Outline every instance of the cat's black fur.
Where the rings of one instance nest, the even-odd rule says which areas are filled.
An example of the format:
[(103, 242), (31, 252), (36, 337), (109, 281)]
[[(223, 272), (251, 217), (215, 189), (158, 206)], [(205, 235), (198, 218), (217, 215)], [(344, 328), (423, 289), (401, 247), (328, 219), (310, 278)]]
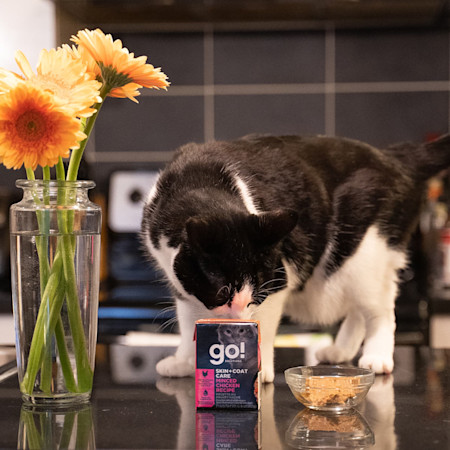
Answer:
[[(335, 242), (327, 261), (327, 270), (331, 275), (354, 252), (368, 227), (377, 224), (391, 246), (404, 248), (415, 226), (424, 190), (424, 181), (450, 164), (450, 137), (444, 137), (434, 143), (417, 147), (407, 144), (382, 151), (353, 140), (322, 137), (250, 137), (231, 142), (214, 142), (203, 145), (189, 144), (180, 149), (159, 180), (158, 193), (152, 204), (145, 206), (143, 231), (150, 234), (153, 244), (157, 246), (160, 235), (169, 236), (169, 246), (182, 248), (175, 262), (175, 272), (188, 293), (195, 295), (209, 308), (226, 303), (234, 291), (239, 290), (244, 275), (260, 285), (272, 278), (279, 279), (283, 275), (274, 271), (281, 266), (281, 257), (285, 258), (300, 269), (301, 279), (297, 286), (300, 290), (321, 257), (328, 242)], [(235, 173), (248, 183), (259, 211), (268, 213), (260, 217), (250, 217), (237, 191), (233, 177)], [(233, 280), (232, 290), (217, 291)], [(243, 254), (242, 239), (247, 247)]]
[[(142, 236), (153, 256), (162, 250), (161, 238), (173, 253), (173, 261), (167, 267), (167, 258), (161, 257), (158, 262), (165, 267), (175, 298), (190, 305), (196, 310), (186, 322), (209, 316), (197, 306), (197, 301), (204, 305), (206, 311), (222, 311), (226, 304), (231, 310), (244, 286), (252, 286), (251, 302), (246, 307), (263, 304), (268, 296), (285, 288), (286, 296), (302, 304), (302, 292), (320, 262), (322, 270), (315, 279), (319, 285), (332, 278), (356, 252), (369, 229), (374, 229), (386, 248), (396, 250), (403, 256), (418, 219), (427, 179), (450, 165), (450, 136), (446, 135), (431, 143), (421, 145), (401, 144), (381, 151), (361, 142), (342, 138), (282, 136), (251, 136), (230, 142), (211, 142), (203, 145), (189, 144), (179, 149), (173, 160), (161, 174), (154, 191), (144, 209)], [(376, 346), (382, 346), (383, 326), (392, 334), (396, 324), (388, 310), (393, 310), (396, 278), (395, 272), (404, 262), (384, 261), (387, 280), (386, 291), (392, 299), (375, 312), (376, 295), (365, 314), (367, 336), (379, 334), (368, 347), (364, 364), (377, 366), (377, 371), (392, 371), (390, 349), (378, 360)], [(174, 360), (159, 373), (186, 373), (183, 365), (193, 350), (183, 343)], [(351, 303), (344, 304), (343, 284), (339, 280), (341, 304), (347, 310), (328, 319), (339, 320), (352, 311)], [(364, 326), (356, 313), (343, 336)], [(364, 336), (357, 330), (353, 338), (357, 345), (345, 356), (353, 356)], [(329, 362), (344, 357), (340, 350), (331, 349)], [(325, 306), (316, 307), (310, 318), (321, 321), (320, 313)], [(272, 359), (274, 355), (264, 349), (266, 361)], [(371, 322), (374, 314), (381, 320), (376, 326)], [(295, 272), (289, 281), (286, 266)], [(186, 336), (191, 334), (190, 326), (184, 324)], [(268, 368), (266, 380), (271, 381), (273, 374)], [(274, 337), (272, 329), (263, 345)], [(180, 363), (174, 371), (168, 366)], [(265, 316), (276, 309), (271, 306)], [(263, 331), (272, 328), (266, 323)], [(329, 294), (323, 291), (320, 299)]]

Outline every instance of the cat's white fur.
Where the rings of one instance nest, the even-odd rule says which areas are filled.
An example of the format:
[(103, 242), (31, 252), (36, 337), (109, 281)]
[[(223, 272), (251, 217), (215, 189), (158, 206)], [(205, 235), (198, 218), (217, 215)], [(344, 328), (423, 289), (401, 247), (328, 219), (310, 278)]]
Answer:
[[(297, 274), (295, 268), (284, 262), (287, 278), (287, 288), (271, 295), (259, 306), (252, 305), (244, 309), (242, 319), (255, 319), (260, 321), (262, 374), (263, 381), (270, 382), (274, 380), (273, 358), (274, 354), (273, 343), (281, 316), (285, 314), (298, 321), (311, 324), (328, 325), (343, 321), (333, 345), (320, 350), (317, 355), (320, 361), (338, 363), (350, 360), (356, 355), (364, 341), (363, 352), (358, 364), (362, 367), (372, 368), (376, 373), (391, 372), (393, 368), (393, 357), (395, 326), (394, 304), (397, 293), (397, 271), (406, 265), (405, 253), (390, 248), (375, 226), (368, 229), (355, 254), (346, 260), (338, 271), (329, 276), (325, 276), (325, 260), (330, 249), (327, 250), (302, 291), (295, 290)], [(179, 250), (168, 246), (166, 237), (160, 238), (159, 249), (155, 248), (147, 236), (147, 247), (181, 297), (176, 299), (177, 316), (182, 340), (175, 354), (159, 362), (156, 368), (161, 375), (178, 377), (192, 375), (195, 367), (194, 322), (199, 319), (217, 317), (217, 312), (208, 309), (195, 297), (186, 292), (174, 273), (173, 263)], [(236, 177), (236, 186), (249, 212), (253, 214), (258, 213), (248, 187), (242, 179)], [(147, 201), (151, 202), (157, 191), (153, 188)]]

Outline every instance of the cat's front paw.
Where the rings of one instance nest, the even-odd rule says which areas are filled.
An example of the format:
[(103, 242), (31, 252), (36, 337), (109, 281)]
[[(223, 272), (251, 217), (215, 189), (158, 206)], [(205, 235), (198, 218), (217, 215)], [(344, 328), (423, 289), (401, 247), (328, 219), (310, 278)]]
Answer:
[(275, 377), (273, 365), (268, 366), (262, 365), (261, 370), (261, 382), (264, 383), (272, 383), (274, 380), (274, 375)]
[(322, 349), (317, 350), (316, 354), (316, 358), (321, 362), (326, 363), (337, 364), (351, 360), (353, 356), (349, 354), (349, 352), (345, 349), (334, 344), (329, 346), (321, 348)]
[(166, 377), (179, 377), (194, 376), (195, 372), (195, 365), (194, 358), (182, 359), (175, 356), (177, 355), (173, 355), (163, 359), (156, 364), (156, 369), (159, 374)]
[(390, 355), (386, 355), (378, 354), (372, 353), (374, 354), (365, 354), (360, 358), (358, 363), (359, 367), (364, 368), (372, 369), (376, 374), (387, 374), (392, 373), (394, 365), (393, 357)]

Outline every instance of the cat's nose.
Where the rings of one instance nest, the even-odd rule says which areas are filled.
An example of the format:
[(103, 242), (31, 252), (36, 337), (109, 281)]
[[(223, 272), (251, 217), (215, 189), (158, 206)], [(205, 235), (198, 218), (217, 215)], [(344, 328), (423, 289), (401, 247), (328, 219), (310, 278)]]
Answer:
[(230, 306), (233, 312), (240, 316), (241, 316), (243, 312), (247, 309), (248, 305), (253, 302), (252, 295), (252, 291), (251, 287), (246, 283), (243, 288), (233, 296)]
[(252, 290), (251, 285), (245, 284), (243, 288), (238, 292), (235, 293), (232, 298), (229, 302), (221, 306), (214, 308), (214, 310), (218, 315), (230, 318), (237, 319), (244, 319), (248, 314), (247, 308), (249, 304), (253, 302), (252, 295)]

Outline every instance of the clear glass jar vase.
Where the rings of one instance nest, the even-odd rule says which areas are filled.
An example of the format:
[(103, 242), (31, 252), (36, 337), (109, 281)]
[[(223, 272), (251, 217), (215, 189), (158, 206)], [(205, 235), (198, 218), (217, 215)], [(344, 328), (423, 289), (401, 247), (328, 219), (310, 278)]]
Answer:
[(89, 403), (58, 407), (48, 407), (28, 405), (22, 405), (20, 416), (17, 446), (18, 450), (80, 449), (85, 450), (95, 450), (96, 446), (95, 441), (95, 430), (93, 420), (92, 407)]
[(23, 199), (10, 207), (11, 268), (13, 307), (16, 336), (16, 348), (19, 382), (23, 400), (31, 404), (74, 403), (87, 401), (91, 396), (97, 334), (99, 285), (101, 209), (88, 199), (88, 190), (96, 185), (91, 181), (40, 181), (17, 180), (16, 186), (23, 189)]

